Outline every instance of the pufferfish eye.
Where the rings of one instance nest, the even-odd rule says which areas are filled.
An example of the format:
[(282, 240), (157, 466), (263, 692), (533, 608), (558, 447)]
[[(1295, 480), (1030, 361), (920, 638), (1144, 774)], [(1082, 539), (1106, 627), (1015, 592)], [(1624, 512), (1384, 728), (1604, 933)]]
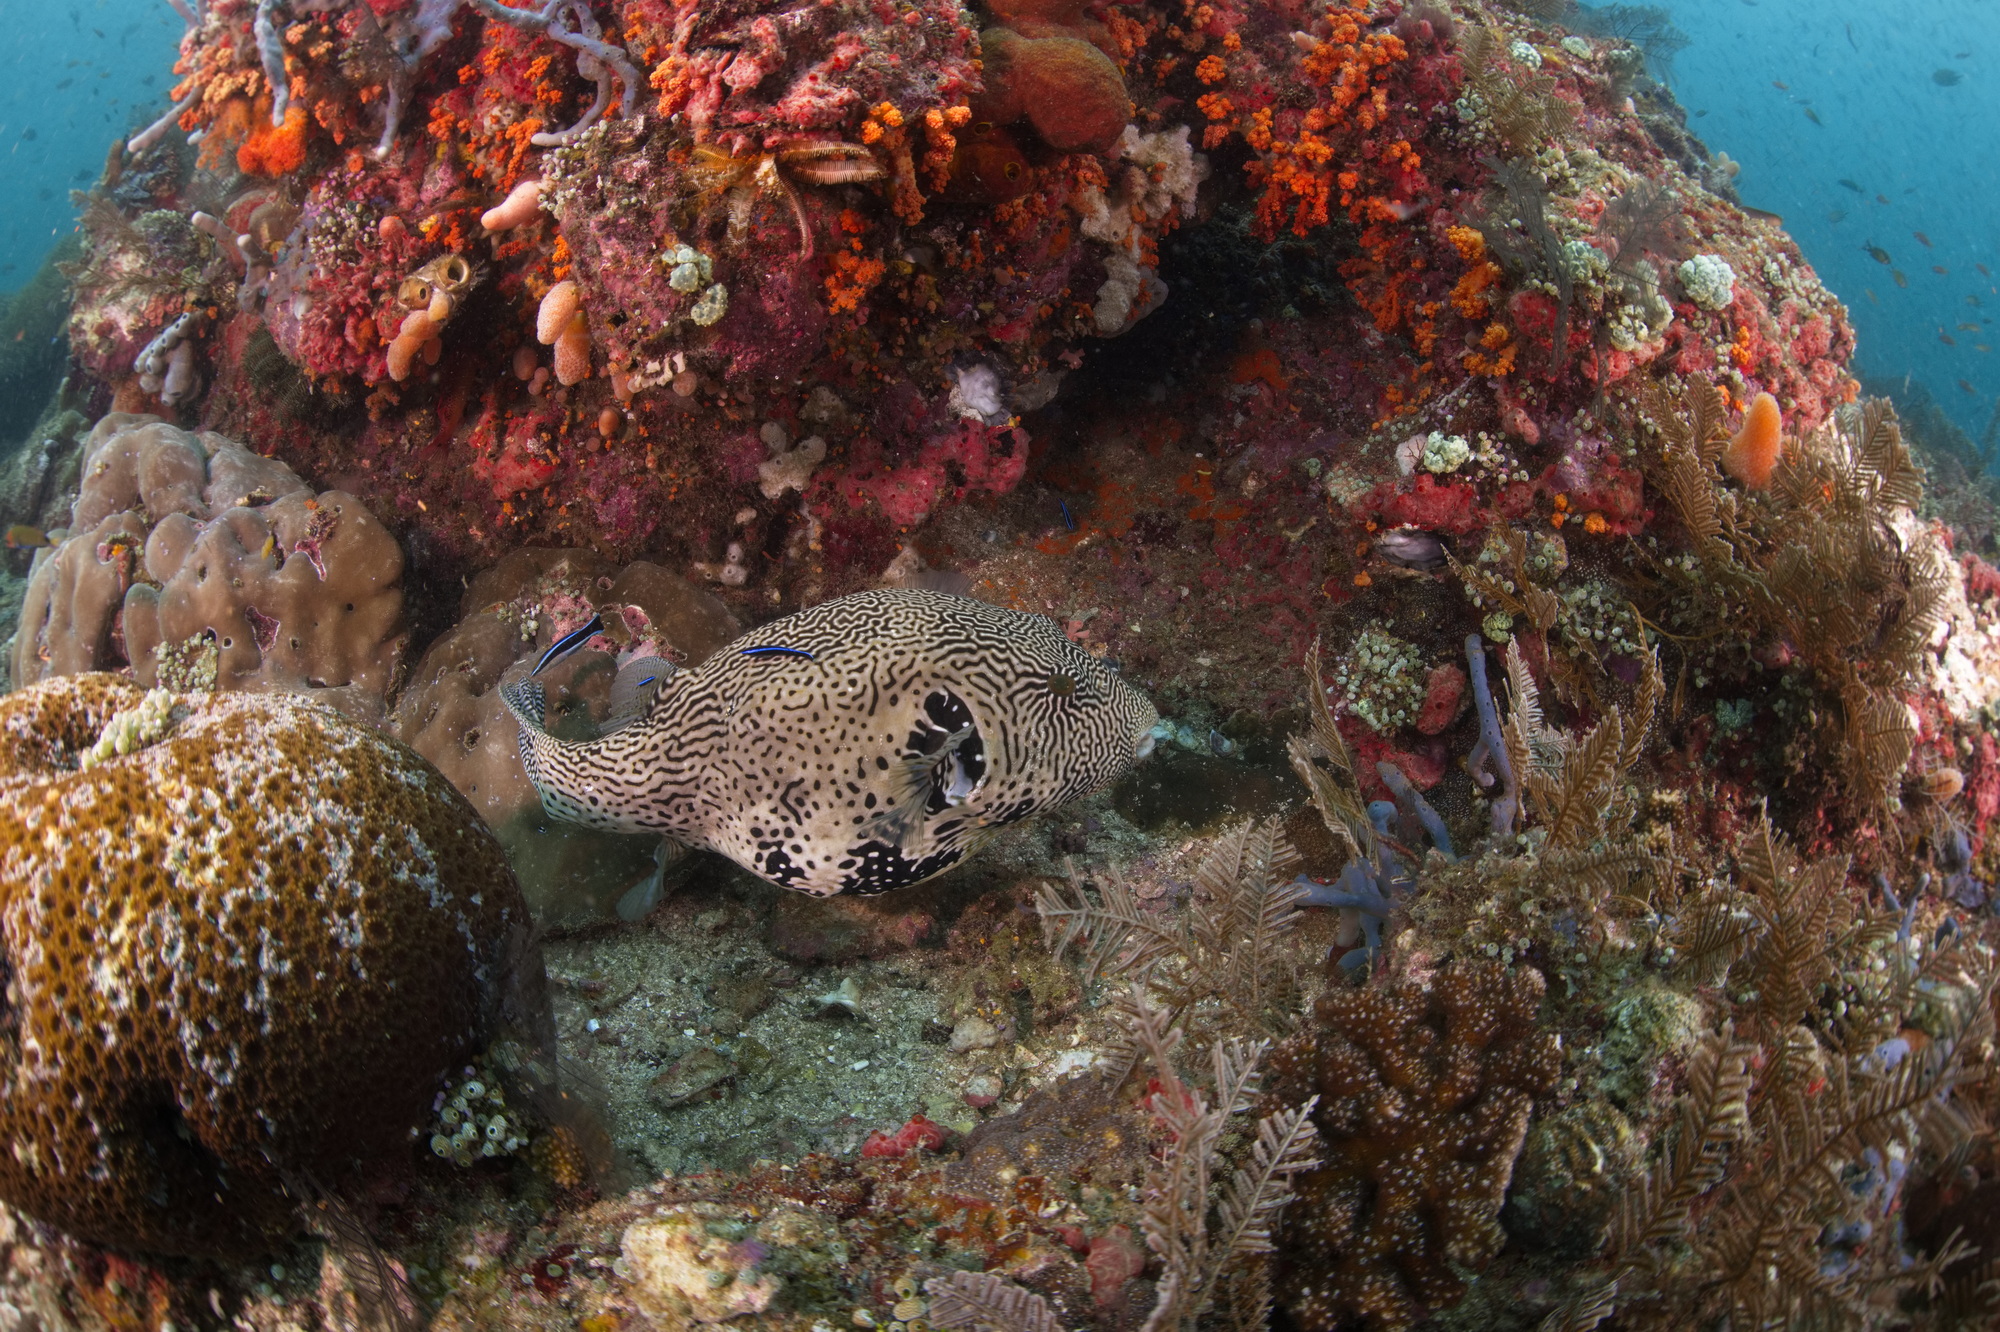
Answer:
[(1052, 695), (1063, 698), (1074, 696), (1077, 681), (1067, 673), (1057, 672), (1051, 674), (1047, 681), (1047, 688)]

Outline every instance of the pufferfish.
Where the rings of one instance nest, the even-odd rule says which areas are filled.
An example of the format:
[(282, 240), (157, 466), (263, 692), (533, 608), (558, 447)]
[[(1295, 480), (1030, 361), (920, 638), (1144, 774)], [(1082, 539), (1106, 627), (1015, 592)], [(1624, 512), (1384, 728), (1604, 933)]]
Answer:
[(766, 624), (663, 682), (639, 719), (594, 741), (561, 741), (543, 730), (541, 688), (529, 680), (502, 686), (502, 697), (520, 722), (523, 763), (550, 816), (608, 831), (656, 833), (724, 855), (774, 884), (814, 895), (871, 894), (921, 882), (952, 867), (999, 829), (1108, 785), (1151, 750), (1158, 713), (1146, 697), (1066, 638), (1049, 619), (942, 592), (886, 588), (842, 597)]

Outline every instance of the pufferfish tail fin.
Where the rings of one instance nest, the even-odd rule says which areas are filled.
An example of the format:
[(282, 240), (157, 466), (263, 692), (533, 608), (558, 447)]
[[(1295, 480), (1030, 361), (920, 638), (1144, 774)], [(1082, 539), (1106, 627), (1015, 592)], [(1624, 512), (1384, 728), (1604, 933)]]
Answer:
[[(908, 755), (893, 765), (888, 775), (885, 806), (864, 829), (864, 835), (896, 846), (900, 855), (907, 860), (916, 860), (922, 855), (931, 798), (942, 772), (957, 772), (953, 760), (958, 750), (977, 733), (974, 727), (966, 726), (948, 735), (934, 752)], [(949, 783), (946, 795), (948, 805), (962, 803), (959, 784), (955, 779)]]
[(543, 687), (529, 678), (498, 686), (502, 701), (519, 723), (519, 748), (524, 769), (547, 814), (561, 820), (605, 831), (629, 832), (646, 830), (623, 817), (600, 794), (594, 802), (590, 797), (599, 787), (610, 788), (593, 774), (599, 758), (597, 742), (570, 742), (557, 739), (544, 729), (545, 705)]

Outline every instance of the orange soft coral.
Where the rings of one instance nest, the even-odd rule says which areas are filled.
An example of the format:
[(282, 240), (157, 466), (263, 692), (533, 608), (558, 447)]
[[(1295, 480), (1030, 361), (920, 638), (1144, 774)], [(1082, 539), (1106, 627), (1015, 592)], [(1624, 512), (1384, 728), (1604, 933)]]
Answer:
[(1761, 489), (1768, 486), (1783, 451), (1782, 416), (1776, 399), (1768, 393), (1759, 393), (1751, 403), (1742, 426), (1725, 447), (1722, 458), (1723, 469), (1730, 476), (1750, 488)]
[(237, 165), (244, 173), (269, 177), (285, 176), (296, 170), (304, 163), (308, 119), (304, 107), (295, 102), (289, 107), (282, 125), (272, 126), (260, 103), (260, 111), (248, 136), (236, 150)]

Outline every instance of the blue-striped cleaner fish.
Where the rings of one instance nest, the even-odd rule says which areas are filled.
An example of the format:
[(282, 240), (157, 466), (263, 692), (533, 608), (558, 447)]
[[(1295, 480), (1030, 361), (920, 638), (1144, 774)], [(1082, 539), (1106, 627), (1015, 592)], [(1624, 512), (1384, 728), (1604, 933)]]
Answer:
[(606, 830), (657, 833), (722, 854), (771, 882), (813, 895), (871, 894), (924, 881), (958, 863), (998, 829), (1104, 787), (1150, 751), (1159, 714), (1146, 697), (1064, 636), (1052, 620), (952, 594), (914, 589), (881, 589), (842, 597), (763, 625), (690, 668), (658, 680), (643, 716), (591, 742), (561, 741), (544, 731), (541, 689), (530, 676), (502, 686), (502, 697), (521, 723), (522, 761), (550, 816)]

